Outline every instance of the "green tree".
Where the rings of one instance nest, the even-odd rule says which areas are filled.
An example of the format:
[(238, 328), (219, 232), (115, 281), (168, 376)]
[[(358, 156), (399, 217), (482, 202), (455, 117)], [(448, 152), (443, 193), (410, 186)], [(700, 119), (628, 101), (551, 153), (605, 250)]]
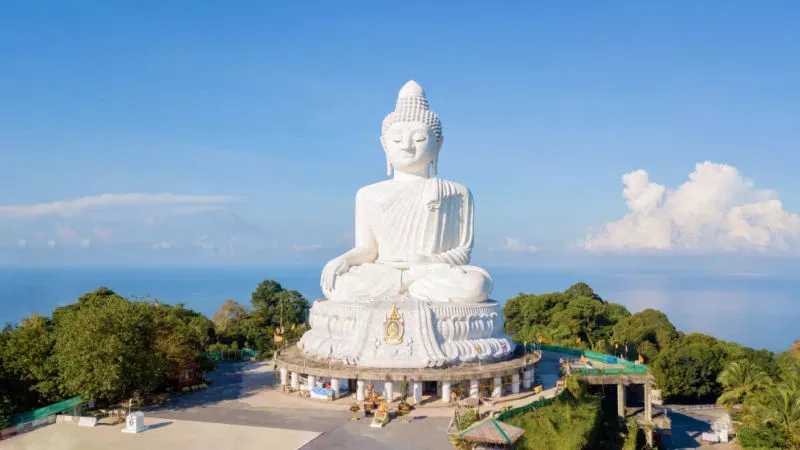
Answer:
[(600, 296), (596, 294), (590, 286), (584, 282), (578, 282), (568, 288), (564, 293), (569, 299), (575, 299), (580, 297), (584, 297), (603, 302), (603, 300)]
[(729, 408), (735, 404), (740, 404), (746, 397), (766, 388), (770, 385), (772, 381), (766, 373), (758, 364), (751, 360), (745, 359), (730, 362), (720, 374), (718, 380), (723, 389), (722, 395), (717, 399), (717, 403), (722, 404)]
[(63, 311), (56, 328), (55, 361), (63, 391), (68, 395), (80, 394), (100, 402), (111, 402), (123, 399), (137, 391), (145, 393), (151, 392), (164, 382), (168, 374), (167, 362), (152, 350), (154, 346), (153, 316), (146, 303), (133, 303), (115, 295), (103, 296), (102, 301), (90, 301), (79, 304), (79, 308), (73, 308)]
[(594, 333), (601, 324), (605, 309), (603, 304), (598, 300), (586, 297), (577, 297), (570, 300), (565, 309), (552, 317), (556, 321), (565, 324), (569, 329), (573, 335), (586, 341), (590, 344), (590, 348), (594, 348), (595, 338)]
[(56, 381), (56, 369), (51, 358), (54, 346), (54, 339), (50, 319), (34, 314), (29, 318), (23, 319), (14, 329), (10, 328), (0, 352), (6, 373), (27, 387), (28, 394), (32, 395), (30, 400), (23, 402), (31, 406), (59, 400), (60, 395), (58, 383)]
[(503, 307), (505, 320), (504, 326), (506, 333), (513, 334), (519, 332), (525, 324), (525, 319), (522, 308), (525, 295), (521, 293), (518, 297), (508, 299)]
[[(652, 309), (646, 309), (642, 311), (621, 319), (613, 326), (611, 342), (620, 346), (628, 345), (630, 352), (642, 354), (647, 361), (651, 361), (656, 358), (660, 350), (678, 338), (678, 331), (663, 312)], [(625, 355), (629, 358), (633, 355)]]
[[(743, 428), (752, 430), (752, 437), (764, 439), (764, 431), (775, 436), (771, 440), (777, 440), (781, 448), (800, 449), (800, 392), (788, 386), (780, 385), (775, 388), (766, 390), (754, 396), (747, 406)], [(762, 446), (763, 442), (755, 445)]]
[(255, 344), (257, 351), (268, 351), (272, 346), (272, 336), (276, 328), (281, 329), (284, 335), (290, 331), (292, 324), (300, 324), (305, 322), (309, 307), (307, 300), (297, 290), (286, 290), (278, 283), (272, 280), (262, 281), (252, 295), (251, 303), (254, 309), (245, 325), (248, 342)]
[(694, 401), (705, 400), (715, 400), (720, 394), (722, 389), (717, 379), (725, 364), (726, 354), (721, 342), (714, 337), (698, 333), (692, 333), (680, 338), (668, 347), (661, 351), (652, 368), (658, 384), (666, 398)]
[(225, 333), (232, 329), (237, 329), (242, 321), (246, 320), (249, 313), (246, 307), (233, 300), (226, 299), (217, 312), (212, 317), (212, 321), (218, 332)]

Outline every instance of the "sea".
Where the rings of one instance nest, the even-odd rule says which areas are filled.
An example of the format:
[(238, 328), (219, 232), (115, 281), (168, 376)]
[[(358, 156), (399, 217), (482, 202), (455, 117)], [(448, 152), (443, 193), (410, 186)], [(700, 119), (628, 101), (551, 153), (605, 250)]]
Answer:
[[(605, 300), (622, 304), (632, 312), (653, 308), (664, 312), (678, 329), (685, 332), (699, 332), (752, 347), (780, 351), (788, 349), (794, 340), (800, 338), (800, 279), (750, 274), (719, 275), (687, 272), (615, 272), (566, 270), (561, 271), (500, 267), (487, 267), (494, 280), (493, 298), (502, 303), (520, 293), (545, 293), (563, 290), (578, 281), (586, 282)], [(15, 323), (31, 314), (50, 315), (54, 308), (75, 302), (80, 295), (102, 286), (110, 288), (122, 296), (155, 299), (168, 303), (181, 303), (210, 317), (227, 298), (249, 305), (252, 292), (263, 279), (277, 280), (284, 288), (297, 290), (311, 301), (322, 296), (319, 286), (319, 267), (39, 267), (35, 268), (3, 267), (0, 271), (0, 324)]]

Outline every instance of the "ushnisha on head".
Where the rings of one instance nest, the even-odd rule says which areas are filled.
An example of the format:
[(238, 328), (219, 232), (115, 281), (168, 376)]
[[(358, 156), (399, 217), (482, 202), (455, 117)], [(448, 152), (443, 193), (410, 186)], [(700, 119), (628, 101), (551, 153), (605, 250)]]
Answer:
[(412, 80), (405, 84), (399, 92), (395, 110), (386, 116), (382, 124), (381, 142), (386, 154), (387, 162), (387, 175), (391, 176), (394, 169), (402, 172), (415, 174), (427, 177), (436, 175), (437, 171), (438, 156), (443, 140), (441, 125), (439, 118), (434, 112), (429, 109), (428, 101), (421, 86)]

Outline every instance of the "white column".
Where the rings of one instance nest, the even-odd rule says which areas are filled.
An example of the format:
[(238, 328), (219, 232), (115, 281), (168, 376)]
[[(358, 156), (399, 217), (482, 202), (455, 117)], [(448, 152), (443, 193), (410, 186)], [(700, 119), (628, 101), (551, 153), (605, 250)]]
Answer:
[(451, 392), (451, 383), (449, 382), (442, 382), (442, 388), (441, 401), (445, 403), (449, 403), (450, 402)]
[(295, 372), (291, 372), (291, 388), (294, 390), (299, 390), (300, 388), (299, 377), (299, 373)]
[(470, 397), (474, 398), (478, 398), (479, 396), (480, 380), (478, 379), (472, 379), (474, 380), (470, 380)]
[(391, 381), (386, 381), (384, 384), (384, 394), (385, 400), (389, 403), (391, 403), (393, 399), (394, 383)]
[(512, 375), (512, 380), (511, 389), (513, 394), (518, 394), (520, 391), (520, 377), (518, 373), (516, 373)]
[(494, 385), (492, 393), (492, 397), (501, 397), (502, 395), (502, 391), (503, 387), (502, 385), (503, 381), (503, 377), (495, 377), (494, 380)]
[(338, 398), (339, 394), (339, 379), (337, 378), (332, 378), (331, 381), (331, 388), (333, 392), (333, 395), (334, 399)]
[(357, 401), (364, 401), (365, 399), (365, 386), (366, 382), (363, 380), (357, 380), (357, 388), (356, 397)]
[(531, 370), (525, 370), (523, 373), (523, 381), (522, 385), (524, 389), (531, 389), (531, 381), (532, 375)]
[(308, 375), (307, 378), (307, 390), (311, 391), (310, 390), (315, 387), (316, 381), (316, 376), (312, 375)]
[(415, 404), (420, 404), (422, 399), (422, 382), (417, 381), (413, 383), (413, 400)]
[(280, 368), (280, 383), (283, 387), (284, 386), (288, 384), (288, 375), (287, 370), (284, 366), (284, 368)]

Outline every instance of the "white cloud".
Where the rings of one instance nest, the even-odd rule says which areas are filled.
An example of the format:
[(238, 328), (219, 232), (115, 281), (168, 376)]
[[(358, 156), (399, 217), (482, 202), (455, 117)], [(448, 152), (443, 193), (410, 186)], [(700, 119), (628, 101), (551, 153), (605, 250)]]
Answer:
[(100, 226), (95, 226), (92, 231), (93, 236), (97, 238), (100, 242), (106, 242), (110, 241), (113, 237), (114, 233), (114, 229)]
[(92, 241), (89, 237), (82, 239), (81, 244), (82, 247), (87, 248), (91, 246), (92, 245)]
[(47, 243), (48, 248), (54, 248), (56, 244), (56, 241), (52, 239), (50, 240), (48, 240)]
[(155, 250), (164, 249), (169, 249), (173, 246), (168, 242), (164, 241), (156, 243), (155, 243), (150, 247)]
[(0, 217), (19, 218), (31, 218), (50, 215), (70, 216), (85, 210), (95, 208), (104, 208), (122, 206), (135, 206), (173, 204), (215, 204), (236, 201), (234, 197), (215, 195), (182, 195), (171, 193), (128, 193), (124, 194), (104, 194), (83, 197), (75, 199), (26, 205), (14, 205), (0, 206)]
[(510, 252), (521, 253), (535, 253), (539, 251), (538, 247), (534, 245), (530, 244), (524, 244), (519, 237), (507, 237), (506, 241), (502, 249), (502, 250)]
[(736, 168), (728, 165), (705, 162), (696, 165), (688, 180), (676, 189), (668, 190), (662, 185), (650, 181), (646, 171), (638, 170), (623, 175), (622, 180), (626, 187), (623, 191), (630, 212), (621, 219), (607, 224), (603, 232), (588, 236), (582, 245), (589, 250), (653, 249), (661, 250), (720, 251), (750, 250), (767, 251), (800, 251), (800, 216), (784, 210), (774, 191), (755, 188), (753, 182), (742, 177)]
[(21, 249), (25, 249), (27, 246), (27, 240), (25, 239), (20, 238), (17, 243), (17, 246)]

